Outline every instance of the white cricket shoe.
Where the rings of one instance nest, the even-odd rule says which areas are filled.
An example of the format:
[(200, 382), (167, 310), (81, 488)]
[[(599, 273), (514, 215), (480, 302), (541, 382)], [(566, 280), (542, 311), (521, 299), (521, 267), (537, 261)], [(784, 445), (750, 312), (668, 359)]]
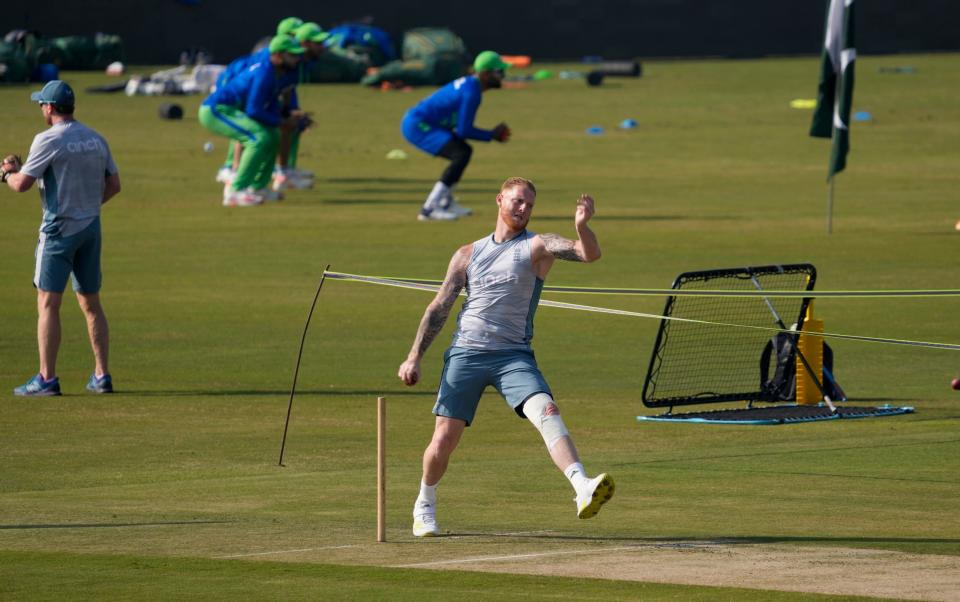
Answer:
[(588, 485), (574, 500), (577, 506), (578, 518), (585, 519), (595, 516), (599, 511), (602, 505), (611, 499), (614, 493), (615, 488), (615, 484), (612, 478), (606, 473), (601, 473), (600, 475), (589, 481)]
[(218, 171), (215, 180), (218, 182), (226, 184), (230, 184), (236, 176), (236, 172), (231, 168), (226, 166), (222, 166)]
[(456, 199), (450, 197), (450, 202), (446, 207), (442, 207), (443, 210), (456, 214), (459, 217), (468, 216), (473, 214), (472, 209), (459, 204)]
[(240, 191), (233, 191), (223, 199), (223, 205), (229, 207), (246, 207), (259, 205), (263, 203), (264, 201), (263, 197), (256, 194), (252, 191), (248, 189)]
[(280, 191), (284, 189), (299, 189), (297, 190), (312, 189), (314, 186), (314, 180), (310, 177), (299, 176), (294, 170), (274, 171), (272, 185), (272, 189), (276, 191)]
[(418, 500), (415, 504), (413, 516), (414, 520), (413, 525), (412, 532), (415, 537), (432, 537), (439, 536), (441, 533), (435, 517), (435, 506)]
[(287, 179), (286, 186), (293, 189), (304, 190), (314, 188), (314, 179), (310, 177), (297, 176), (295, 172), (291, 174), (287, 174)]
[(418, 221), (453, 221), (457, 220), (459, 216), (455, 213), (439, 208), (434, 208), (431, 210), (422, 210), (418, 215)]
[(265, 202), (274, 202), (283, 200), (284, 196), (282, 192), (270, 188), (266, 188), (256, 191), (253, 193), (262, 197)]
[(295, 178), (304, 179), (311, 179), (311, 180), (315, 178), (315, 174), (310, 171), (297, 168), (292, 168), (289, 170)]

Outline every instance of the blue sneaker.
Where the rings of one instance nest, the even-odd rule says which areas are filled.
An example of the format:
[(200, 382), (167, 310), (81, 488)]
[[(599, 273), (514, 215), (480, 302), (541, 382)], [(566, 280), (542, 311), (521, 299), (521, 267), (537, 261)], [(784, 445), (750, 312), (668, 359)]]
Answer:
[(106, 393), (112, 393), (113, 391), (112, 380), (110, 375), (106, 374), (98, 378), (94, 372), (91, 376), (86, 386), (87, 390), (97, 394)]
[(44, 380), (40, 373), (33, 377), (25, 384), (14, 389), (15, 396), (57, 396), (61, 395), (59, 380), (56, 376), (49, 380)]

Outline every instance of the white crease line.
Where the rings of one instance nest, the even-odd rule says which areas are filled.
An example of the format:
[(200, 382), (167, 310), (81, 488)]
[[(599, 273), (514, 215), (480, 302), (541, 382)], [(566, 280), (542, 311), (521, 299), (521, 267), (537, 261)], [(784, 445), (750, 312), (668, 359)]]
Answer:
[(697, 548), (721, 545), (721, 542), (712, 542), (708, 543), (702, 542), (689, 543), (681, 542), (674, 542), (670, 543), (662, 543), (640, 544), (629, 546), (602, 548), (587, 550), (581, 550), (546, 552), (515, 555), (483, 557), (437, 561), (423, 563), (396, 565), (392, 568), (411, 568), (453, 564), (460, 564), (482, 562), (490, 562), (565, 555), (590, 554), (618, 551), (636, 551), (651, 548)]
[(360, 547), (357, 545), (342, 545), (338, 546), (329, 546), (323, 547), (285, 550), (262, 552), (218, 556), (212, 557), (215, 559), (223, 559), (245, 557), (282, 554), (324, 550)]
[(394, 568), (410, 568), (454, 564), (510, 560), (553, 556), (583, 554), (590, 554), (616, 551), (637, 550), (651, 546), (627, 546), (623, 547), (603, 548), (602, 549), (546, 552), (515, 555), (482, 557), (428, 562), (422, 563), (399, 565), (395, 565)]
[[(528, 531), (506, 532), (497, 532), (486, 534), (495, 537), (525, 536), (538, 535), (549, 535), (557, 532), (548, 530), (547, 530), (541, 530), (537, 531)], [(475, 533), (467, 535), (453, 535), (445, 537), (445, 539), (472, 539), (476, 537)]]
[(547, 535), (556, 532), (549, 530), (541, 530), (537, 531), (528, 531), (506, 532), (502, 532), (494, 533), (491, 535), (498, 536), (511, 536), (534, 535)]

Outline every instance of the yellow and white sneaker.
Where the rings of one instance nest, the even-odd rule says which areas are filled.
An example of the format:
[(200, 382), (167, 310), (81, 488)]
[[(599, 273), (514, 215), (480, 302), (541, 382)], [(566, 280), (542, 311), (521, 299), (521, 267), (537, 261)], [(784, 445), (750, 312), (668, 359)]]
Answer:
[(432, 537), (439, 536), (441, 533), (435, 517), (435, 505), (418, 501), (415, 505), (413, 519), (414, 517), (412, 532), (415, 537)]
[(583, 493), (575, 498), (578, 512), (578, 518), (585, 519), (595, 516), (599, 511), (602, 505), (611, 499), (615, 490), (615, 483), (611, 476), (606, 473), (601, 473), (600, 475), (590, 480), (588, 486)]

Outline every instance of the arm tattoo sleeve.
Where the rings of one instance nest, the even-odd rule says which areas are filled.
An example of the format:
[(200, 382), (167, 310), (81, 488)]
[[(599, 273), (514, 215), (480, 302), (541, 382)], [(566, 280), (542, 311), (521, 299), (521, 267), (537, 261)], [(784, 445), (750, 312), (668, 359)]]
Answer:
[(574, 241), (567, 239), (555, 234), (541, 234), (540, 237), (544, 244), (547, 251), (556, 258), (564, 260), (582, 262), (583, 258), (577, 253)]
[(425, 353), (427, 349), (442, 329), (457, 298), (465, 285), (465, 274), (458, 271), (451, 275), (443, 284), (435, 300), (428, 306), (420, 326), (418, 349), (421, 355)]

